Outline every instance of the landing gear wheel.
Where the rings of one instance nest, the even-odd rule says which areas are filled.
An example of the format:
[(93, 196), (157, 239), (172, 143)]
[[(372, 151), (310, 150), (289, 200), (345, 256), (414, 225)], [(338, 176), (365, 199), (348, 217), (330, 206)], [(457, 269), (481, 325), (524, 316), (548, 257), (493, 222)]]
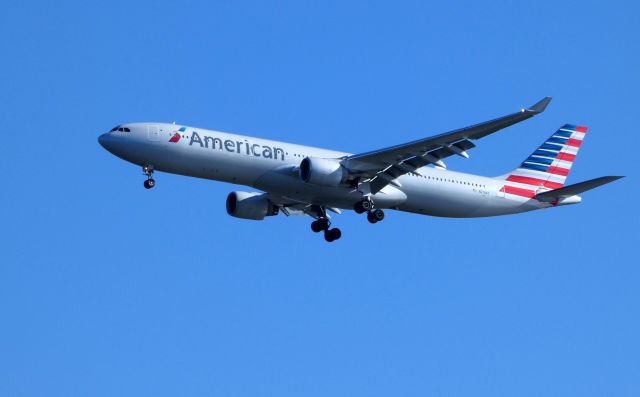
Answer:
[(374, 224), (378, 222), (378, 221), (374, 216), (373, 212), (368, 212), (367, 215), (367, 219), (370, 223)]
[(383, 220), (385, 216), (384, 211), (381, 209), (376, 209), (370, 212), (374, 215), (371, 216), (376, 219), (376, 222), (379, 222)]
[(154, 187), (155, 185), (155, 180), (151, 178), (148, 179), (144, 181), (144, 186), (146, 189), (150, 189)]
[(328, 242), (332, 242), (341, 238), (341, 230), (338, 228), (332, 228), (334, 229), (329, 229), (325, 230), (324, 235), (325, 240)]
[(370, 211), (373, 207), (373, 202), (370, 200), (366, 199), (360, 202), (361, 206), (364, 211)]
[(374, 204), (373, 203), (369, 198), (365, 198), (354, 205), (354, 211), (359, 214), (372, 210)]
[(313, 232), (317, 233), (319, 232), (328, 230), (329, 226), (329, 220), (326, 218), (319, 218), (311, 223), (311, 228)]
[(376, 210), (369, 211), (367, 215), (367, 220), (371, 223), (373, 224), (379, 222), (383, 220), (385, 216), (384, 211), (380, 209), (376, 209)]

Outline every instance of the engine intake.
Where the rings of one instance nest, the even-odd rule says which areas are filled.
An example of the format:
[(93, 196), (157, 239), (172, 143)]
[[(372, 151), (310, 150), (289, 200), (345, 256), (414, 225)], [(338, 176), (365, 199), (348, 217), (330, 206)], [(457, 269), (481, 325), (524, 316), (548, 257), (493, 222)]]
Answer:
[(345, 181), (348, 175), (346, 171), (339, 161), (334, 159), (330, 159), (307, 157), (300, 162), (300, 168), (299, 177), (305, 182), (316, 185), (325, 186), (336, 186)]
[(267, 199), (267, 193), (234, 191), (227, 196), (226, 203), (226, 209), (228, 214), (238, 218), (254, 220), (263, 220), (265, 216), (277, 215), (278, 211), (278, 207), (275, 206)]

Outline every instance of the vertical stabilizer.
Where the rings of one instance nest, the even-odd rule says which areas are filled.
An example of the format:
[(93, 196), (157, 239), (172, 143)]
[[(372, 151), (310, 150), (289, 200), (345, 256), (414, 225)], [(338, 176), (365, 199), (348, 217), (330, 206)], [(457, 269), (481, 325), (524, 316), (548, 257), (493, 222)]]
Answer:
[(587, 127), (566, 124), (561, 127), (521, 164), (518, 168), (498, 178), (515, 183), (519, 187), (527, 187), (535, 191), (541, 188), (556, 189), (563, 187), (587, 131)]

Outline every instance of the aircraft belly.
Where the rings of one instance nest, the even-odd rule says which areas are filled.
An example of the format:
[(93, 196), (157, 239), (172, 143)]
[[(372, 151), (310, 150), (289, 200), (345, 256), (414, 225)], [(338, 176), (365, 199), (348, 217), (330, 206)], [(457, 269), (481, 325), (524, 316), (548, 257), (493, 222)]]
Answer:
[[(287, 165), (264, 173), (255, 182), (253, 186), (258, 189), (285, 197), (295, 201), (305, 202), (318, 205), (325, 205), (345, 209), (352, 209), (354, 204), (363, 198), (363, 194), (355, 188), (340, 186), (336, 187), (312, 185), (301, 180), (298, 175), (297, 169), (292, 165)], [(406, 200), (406, 195), (401, 191), (393, 187), (387, 187), (372, 197), (378, 207), (383, 208), (396, 207)]]

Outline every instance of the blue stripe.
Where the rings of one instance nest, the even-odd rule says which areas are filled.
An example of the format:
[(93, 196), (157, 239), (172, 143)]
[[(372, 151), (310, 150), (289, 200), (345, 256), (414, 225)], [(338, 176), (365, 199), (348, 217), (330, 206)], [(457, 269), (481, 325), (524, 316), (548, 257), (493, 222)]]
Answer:
[(557, 156), (557, 152), (553, 152), (544, 150), (537, 149), (532, 155), (540, 156), (544, 156), (554, 158)]
[(521, 164), (520, 168), (523, 168), (535, 170), (539, 171), (546, 172), (548, 168), (549, 167), (541, 165), (526, 163), (522, 163), (524, 164)]
[(565, 137), (569, 138), (572, 134), (572, 132), (570, 131), (564, 131), (558, 130), (558, 131), (554, 133), (554, 135), (559, 136)]
[(567, 138), (552, 137), (547, 140), (547, 143), (554, 143), (565, 144), (567, 140)]
[(186, 129), (186, 127), (182, 127), (177, 131), (184, 132)]
[(532, 156), (525, 160), (525, 161), (529, 162), (533, 162), (538, 163), (545, 164), (549, 165), (553, 163), (554, 159), (550, 159), (541, 157)]
[(544, 149), (553, 150), (559, 152), (563, 147), (564, 146), (549, 143), (545, 143), (540, 146), (540, 149)]
[(576, 131), (575, 130), (577, 126), (576, 125), (566, 124), (560, 128), (565, 129)]

